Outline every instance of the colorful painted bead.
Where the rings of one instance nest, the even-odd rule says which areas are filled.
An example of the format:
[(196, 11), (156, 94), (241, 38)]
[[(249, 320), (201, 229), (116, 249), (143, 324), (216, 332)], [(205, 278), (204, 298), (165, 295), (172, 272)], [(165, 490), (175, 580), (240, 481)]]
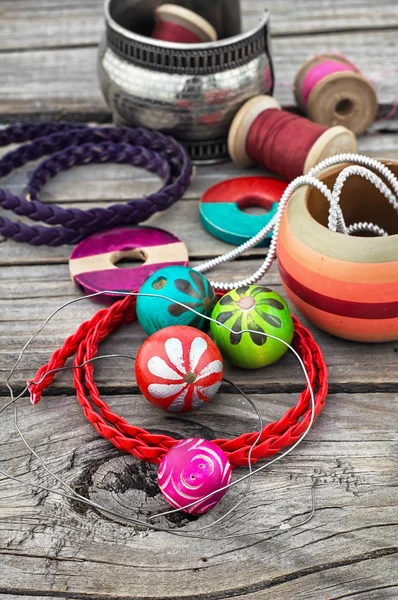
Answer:
[[(215, 237), (232, 244), (239, 245), (256, 235), (275, 215), (278, 209), (278, 203), (287, 186), (285, 182), (270, 177), (240, 177), (221, 182), (208, 189), (202, 197), (199, 206), (199, 211), (201, 222), (205, 229)], [(258, 206), (267, 210), (266, 214), (254, 215), (243, 211), (250, 206)], [(259, 246), (264, 246), (269, 244), (272, 235), (271, 232)]]
[[(159, 466), (158, 475), (158, 483), (161, 491), (166, 500), (174, 507), (191, 514), (203, 514), (215, 506), (223, 497), (228, 489), (220, 490), (219, 489), (230, 484), (232, 473), (231, 465), (225, 453), (214, 443), (201, 439), (190, 438), (183, 440), (172, 447), (164, 456)], [(193, 501), (199, 501), (191, 507), (183, 509)], [(200, 501), (212, 492), (216, 492), (209, 498)]]
[(160, 330), (148, 338), (140, 348), (137, 354), (135, 365), (135, 375), (138, 387), (147, 400), (164, 410), (171, 412), (186, 412), (197, 408), (210, 401), (218, 391), (223, 377), (223, 364), (220, 352), (214, 342), (204, 333), (194, 328), (186, 326), (174, 326)]
[(160, 297), (153, 297), (137, 296), (137, 319), (146, 333), (151, 334), (165, 327), (176, 325), (188, 325), (201, 329), (207, 329), (208, 321), (183, 306), (174, 303), (161, 297), (166, 296), (190, 307), (204, 315), (209, 316), (216, 302), (216, 296), (209, 282), (203, 275), (189, 267), (178, 266), (174, 267), (167, 267), (159, 270), (148, 278), (138, 291), (143, 294), (154, 294)]
[[(231, 291), (222, 297), (213, 310), (212, 318), (233, 330), (233, 332), (211, 321), (211, 329), (215, 342), (225, 356), (235, 365), (242, 368), (253, 369), (262, 367), (273, 363), (283, 356), (287, 350), (287, 346), (281, 342), (265, 336), (264, 333), (273, 335), (290, 344), (294, 333), (294, 324), (289, 310), (283, 298), (269, 288), (258, 285), (240, 287)], [(244, 329), (254, 330), (249, 333), (238, 333)]]
[[(71, 255), (69, 262), (70, 274), (77, 287), (87, 294), (91, 294), (108, 290), (123, 292), (137, 291), (145, 280), (152, 274), (164, 266), (177, 265), (184, 266), (188, 264), (188, 250), (181, 240), (174, 235), (162, 229), (151, 227), (117, 227), (94, 234), (86, 238), (76, 246)], [(133, 258), (144, 259), (143, 263), (137, 266), (125, 268), (118, 268), (117, 263), (122, 259), (131, 259)], [(96, 301), (103, 304), (109, 304), (118, 300), (120, 296), (109, 294), (104, 294), (97, 297)]]

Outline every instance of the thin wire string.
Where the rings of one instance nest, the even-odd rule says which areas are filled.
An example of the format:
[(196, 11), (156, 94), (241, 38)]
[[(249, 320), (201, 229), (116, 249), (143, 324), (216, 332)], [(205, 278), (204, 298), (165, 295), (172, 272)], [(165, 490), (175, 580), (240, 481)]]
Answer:
[[(254, 330), (246, 329), (236, 332), (224, 324), (219, 323), (215, 320), (180, 302), (161, 294), (147, 294), (136, 292), (125, 293), (112, 290), (106, 290), (73, 299), (57, 308), (44, 322), (24, 345), (5, 380), (11, 399), (0, 410), (0, 414), (13, 403), (14, 409), (14, 426), (20, 437), (32, 455), (34, 455), (48, 474), (69, 490), (72, 494), (66, 494), (58, 490), (37, 484), (30, 484), (21, 480), (0, 469), (0, 473), (7, 478), (29, 487), (56, 494), (64, 498), (75, 499), (77, 498), (84, 503), (130, 523), (156, 531), (161, 531), (181, 536), (205, 539), (231, 539), (247, 535), (255, 535), (283, 529), (299, 527), (306, 523), (313, 517), (315, 510), (315, 500), (314, 485), (311, 489), (312, 506), (309, 516), (301, 522), (288, 528), (284, 520), (281, 525), (268, 528), (264, 530), (218, 537), (199, 536), (194, 533), (177, 531), (161, 527), (143, 520), (134, 518), (129, 518), (105, 507), (81, 495), (64, 481), (49, 469), (43, 460), (29, 444), (18, 424), (17, 402), (33, 383), (31, 381), (21, 393), (15, 396), (10, 382), (27, 349), (55, 316), (66, 307), (86, 299), (108, 294), (119, 296), (138, 296), (162, 298), (182, 307), (203, 318), (216, 324), (235, 334), (254, 333)], [(287, 456), (303, 441), (312, 427), (315, 417), (315, 399), (309, 376), (303, 361), (296, 350), (289, 344), (276, 336), (262, 332), (257, 332), (265, 337), (269, 337), (283, 343), (296, 357), (304, 373), (308, 389), (310, 393), (310, 404), (311, 414), (307, 428), (295, 443), (279, 455), (265, 464), (253, 470), (251, 466), (251, 454), (261, 436), (262, 428), (262, 421), (261, 416), (254, 404), (240, 388), (236, 387), (250, 403), (260, 417), (260, 428), (259, 433), (248, 454), (249, 473), (203, 497), (200, 501), (206, 500), (218, 492), (226, 490), (249, 478), (248, 489), (250, 490), (252, 476), (256, 474)], [(247, 491), (245, 496), (224, 515), (215, 521), (197, 530), (201, 531), (217, 524), (223, 520), (241, 504), (247, 495)], [(151, 519), (179, 512), (179, 508), (151, 516)], [(194, 505), (199, 501), (195, 501), (182, 508), (186, 509)], [(117, 355), (105, 355), (104, 357), (113, 358)], [(53, 371), (63, 370), (70, 367), (62, 367)], [(85, 363), (71, 367), (81, 368)], [(95, 357), (91, 362), (102, 357)], [(120, 355), (129, 358), (133, 358), (125, 355)], [(48, 371), (43, 377), (48, 376)]]
[[(243, 498), (227, 512), (214, 522), (202, 528), (203, 529), (211, 527), (225, 519), (228, 515), (235, 511), (246, 498), (250, 491), (251, 487), (251, 480), (252, 468), (251, 459), (253, 450), (258, 443), (263, 432), (263, 420), (260, 412), (255, 404), (238, 385), (223, 377), (223, 381), (233, 386), (237, 391), (243, 395), (246, 400), (257, 414), (259, 421), (259, 432), (248, 453), (249, 478), (247, 487), (243, 493)], [(107, 358), (124, 358), (132, 360), (137, 360), (132, 356), (120, 354), (112, 354), (94, 357), (78, 365), (70, 365), (53, 369), (47, 372), (37, 381), (30, 382), (30, 385), (38, 385), (50, 374), (66, 370), (73, 370), (82, 368), (86, 365)], [(39, 460), (48, 473), (57, 479), (57, 481), (65, 486), (73, 493), (74, 489), (64, 482), (53, 473), (49, 471), (39, 455), (30, 446), (18, 424), (18, 415), (14, 413), (14, 425), (23, 442), (34, 456)], [(175, 513), (182, 509), (172, 509), (149, 517), (150, 520)], [(0, 414), (6, 408), (13, 402), (16, 408), (16, 401), (22, 396), (19, 394), (14, 401), (10, 401), (0, 410)], [(184, 507), (184, 509), (195, 505), (204, 500), (201, 498)], [(209, 497), (221, 490), (215, 490), (205, 498)]]

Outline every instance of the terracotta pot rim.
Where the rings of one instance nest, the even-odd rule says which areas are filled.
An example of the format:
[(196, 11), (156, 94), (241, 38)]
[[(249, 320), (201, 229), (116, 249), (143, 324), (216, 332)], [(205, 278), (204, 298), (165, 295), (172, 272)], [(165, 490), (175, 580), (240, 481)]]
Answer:
[[(293, 195), (300, 195), (305, 194), (304, 201), (305, 210), (309, 219), (315, 224), (324, 230), (327, 235), (333, 236), (337, 239), (338, 236), (344, 239), (348, 239), (346, 235), (339, 232), (335, 232), (330, 230), (325, 226), (320, 223), (313, 217), (308, 207), (308, 201), (309, 195), (313, 188), (307, 185), (295, 191)], [(371, 238), (373, 243), (374, 242), (381, 245), (388, 239), (398, 238), (398, 233), (387, 236), (388, 238), (384, 236), (376, 236)], [(342, 165), (336, 165), (321, 172), (319, 178), (322, 179), (322, 176), (331, 174), (342, 169)], [(378, 158), (376, 159), (387, 166), (392, 165), (396, 165), (398, 168), (398, 160)], [(355, 243), (359, 240), (365, 240), (369, 241), (369, 236), (362, 236), (358, 235), (356, 236), (350, 236), (351, 243)]]
[[(309, 193), (313, 188), (309, 186), (303, 186), (294, 192), (286, 208), (286, 213), (292, 233), (306, 245), (319, 254), (346, 262), (385, 263), (398, 261), (398, 234), (380, 237), (350, 236), (337, 232), (331, 231), (312, 216), (308, 206)], [(383, 160), (384, 164), (398, 165), (398, 161), (390, 160)], [(332, 172), (342, 168), (338, 166), (332, 168)], [(330, 173), (331, 169), (327, 169), (321, 174)]]

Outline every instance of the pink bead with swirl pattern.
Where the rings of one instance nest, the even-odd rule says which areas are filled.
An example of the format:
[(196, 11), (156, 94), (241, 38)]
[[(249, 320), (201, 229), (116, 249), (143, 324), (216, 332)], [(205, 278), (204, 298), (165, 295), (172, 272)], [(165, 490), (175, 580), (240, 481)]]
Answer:
[[(177, 443), (164, 456), (159, 466), (158, 475), (158, 483), (161, 491), (166, 500), (174, 507), (191, 514), (203, 514), (215, 506), (223, 497), (228, 489), (221, 490), (205, 500), (201, 499), (218, 489), (228, 485), (231, 481), (232, 471), (228, 458), (218, 446), (207, 440), (196, 438), (189, 438)], [(195, 505), (186, 509), (184, 507), (197, 500)]]

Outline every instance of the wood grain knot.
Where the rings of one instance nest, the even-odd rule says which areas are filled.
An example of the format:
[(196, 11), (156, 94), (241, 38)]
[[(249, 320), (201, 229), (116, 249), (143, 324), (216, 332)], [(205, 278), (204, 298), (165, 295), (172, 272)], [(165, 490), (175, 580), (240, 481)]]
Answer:
[[(147, 521), (150, 516), (172, 509), (166, 502), (160, 492), (157, 481), (157, 466), (141, 461), (130, 455), (122, 455), (110, 458), (99, 464), (92, 465), (83, 472), (73, 486), (77, 492), (107, 509), (96, 511), (105, 518), (124, 525), (129, 525), (128, 519), (135, 518)], [(198, 518), (180, 513), (175, 513), (170, 515), (153, 519), (152, 523), (167, 528), (179, 528)], [(92, 509), (79, 500), (70, 502), (76, 512), (84, 513)], [(117, 514), (112, 514), (107, 511), (109, 510)]]

